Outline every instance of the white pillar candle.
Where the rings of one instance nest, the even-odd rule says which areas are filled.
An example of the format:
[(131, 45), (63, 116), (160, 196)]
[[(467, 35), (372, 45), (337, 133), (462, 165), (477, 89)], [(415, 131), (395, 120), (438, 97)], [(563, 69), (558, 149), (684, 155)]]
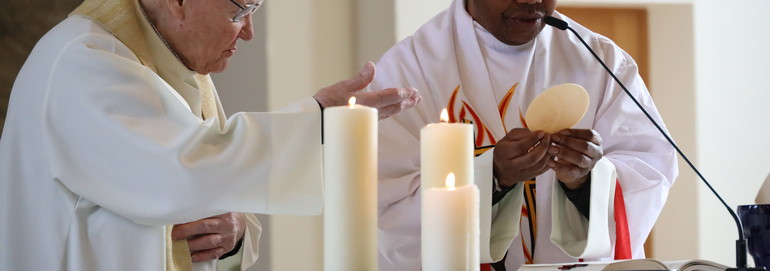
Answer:
[(421, 189), (425, 189), (433, 187), (443, 187), (445, 178), (450, 172), (454, 172), (456, 179), (456, 183), (458, 187), (473, 183), (473, 160), (474, 156), (473, 151), (473, 136), (472, 125), (468, 124), (454, 123), (447, 123), (449, 118), (445, 108), (441, 113), (441, 123), (435, 123), (429, 124), (421, 129)]
[(429, 188), (424, 191), (422, 201), (423, 209), (422, 220), (422, 271), (470, 271), (479, 270), (480, 266), (479, 257), (479, 190), (474, 184), (470, 184), (454, 188), (454, 176), (450, 173), (446, 179), (446, 187), (439, 187)]
[(324, 109), (324, 178), (325, 196), (324, 219), (324, 271), (342, 271), (377, 270), (377, 126), (378, 114), (376, 109), (355, 104), (355, 98), (351, 98), (350, 106), (332, 107)]

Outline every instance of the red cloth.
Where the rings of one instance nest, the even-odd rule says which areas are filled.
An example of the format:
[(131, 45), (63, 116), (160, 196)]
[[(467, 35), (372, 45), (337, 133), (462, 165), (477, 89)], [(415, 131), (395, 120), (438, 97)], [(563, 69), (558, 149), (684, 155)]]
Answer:
[(616, 188), (614, 198), (614, 218), (616, 226), (615, 258), (616, 260), (627, 259), (631, 259), (632, 257), (630, 238), (624, 198), (620, 183), (616, 179)]

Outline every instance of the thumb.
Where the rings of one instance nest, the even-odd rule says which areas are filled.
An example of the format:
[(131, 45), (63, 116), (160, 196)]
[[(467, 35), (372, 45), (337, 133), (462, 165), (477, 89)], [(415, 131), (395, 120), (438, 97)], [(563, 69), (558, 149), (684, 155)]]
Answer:
[(376, 68), (374, 62), (368, 61), (362, 68), (357, 75), (352, 78), (348, 81), (349, 87), (355, 89), (355, 91), (362, 89), (369, 85), (373, 81), (375, 73)]

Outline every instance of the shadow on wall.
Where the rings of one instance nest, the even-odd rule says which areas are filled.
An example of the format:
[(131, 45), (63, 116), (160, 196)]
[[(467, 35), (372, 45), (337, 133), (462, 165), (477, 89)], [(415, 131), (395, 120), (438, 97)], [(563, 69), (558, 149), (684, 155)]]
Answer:
[(2, 131), (7, 110), (10, 92), (14, 81), (25, 60), (38, 40), (49, 30), (59, 22), (66, 18), (67, 14), (80, 4), (83, 0), (59, 0), (53, 1), (31, 0), (1, 0), (0, 6), (0, 134)]

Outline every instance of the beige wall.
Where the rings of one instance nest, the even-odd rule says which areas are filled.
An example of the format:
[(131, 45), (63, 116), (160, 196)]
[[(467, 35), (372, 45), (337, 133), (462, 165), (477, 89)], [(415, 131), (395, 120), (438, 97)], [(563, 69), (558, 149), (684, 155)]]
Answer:
[[(770, 105), (770, 88), (767, 83), (767, 65), (770, 61), (770, 37), (766, 33), (766, 11), (770, 9), (770, 2), (762, 0), (746, 0), (737, 5), (714, 0), (706, 1), (701, 0), (694, 6), (696, 69), (696, 98), (697, 130), (700, 166), (703, 172), (731, 206), (753, 203), (758, 189), (770, 170), (770, 156), (766, 155), (770, 147), (767, 137), (770, 132)], [(700, 256), (708, 259), (734, 258), (715, 248), (721, 247), (731, 248), (737, 236), (735, 227), (726, 213), (715, 213), (720, 207), (717, 201), (700, 186), (698, 195), (700, 199), (698, 224), (702, 227)]]

